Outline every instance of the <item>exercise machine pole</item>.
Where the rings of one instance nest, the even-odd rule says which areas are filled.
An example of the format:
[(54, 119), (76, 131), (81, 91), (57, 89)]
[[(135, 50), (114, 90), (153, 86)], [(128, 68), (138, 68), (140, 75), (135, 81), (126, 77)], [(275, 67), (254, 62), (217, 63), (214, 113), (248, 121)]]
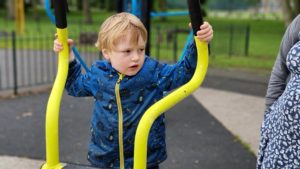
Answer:
[(134, 169), (146, 169), (147, 161), (147, 143), (150, 129), (154, 121), (163, 113), (188, 96), (197, 89), (202, 83), (205, 77), (208, 65), (208, 44), (199, 40), (196, 36), (196, 32), (200, 29), (200, 26), (203, 22), (199, 0), (188, 0), (188, 3), (191, 21), (194, 34), (194, 39), (196, 44), (197, 50), (197, 65), (193, 76), (190, 81), (174, 91), (150, 107), (145, 113), (141, 119), (137, 128), (135, 137), (134, 152)]
[(49, 98), (46, 111), (46, 123), (45, 127), (46, 137), (46, 163), (42, 167), (42, 169), (61, 169), (62, 166), (59, 160), (59, 129), (58, 131), (59, 123), (59, 114), (61, 99), (63, 94), (64, 88), (66, 82), (68, 71), (69, 54), (69, 50), (67, 42), (68, 37), (67, 22), (66, 16), (67, 2), (66, 0), (54, 0), (54, 6), (56, 22), (56, 28), (58, 39), (63, 45), (63, 51), (59, 52), (58, 61), (58, 65), (57, 74)]

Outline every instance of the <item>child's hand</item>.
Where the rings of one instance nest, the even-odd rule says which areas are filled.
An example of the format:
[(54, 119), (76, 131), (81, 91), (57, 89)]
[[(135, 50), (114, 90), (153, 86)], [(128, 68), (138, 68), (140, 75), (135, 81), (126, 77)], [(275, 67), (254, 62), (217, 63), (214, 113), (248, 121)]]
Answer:
[[(62, 43), (60, 43), (58, 39), (57, 40), (57, 36), (54, 41), (53, 49), (55, 53), (58, 53), (63, 50), (63, 46)], [(74, 59), (74, 55), (72, 49), (71, 49), (74, 43), (75, 42), (71, 39), (68, 39), (69, 53), (69, 61), (75, 60)]]
[[(204, 22), (200, 27), (200, 29), (201, 30), (197, 31), (196, 35), (197, 33), (197, 38), (202, 41), (210, 42), (212, 40), (213, 36), (213, 31), (212, 27), (208, 22)], [(190, 29), (192, 27), (190, 22), (189, 25)]]
[(197, 31), (197, 35), (198, 39), (203, 41), (210, 42), (212, 40), (213, 36), (213, 31), (212, 27), (208, 22), (204, 22), (200, 27), (200, 29), (201, 30)]

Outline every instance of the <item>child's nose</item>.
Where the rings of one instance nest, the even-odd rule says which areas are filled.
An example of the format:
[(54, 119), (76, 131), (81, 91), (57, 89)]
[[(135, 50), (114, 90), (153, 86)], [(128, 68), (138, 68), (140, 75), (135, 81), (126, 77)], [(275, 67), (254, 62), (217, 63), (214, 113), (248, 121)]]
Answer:
[(132, 57), (131, 60), (134, 61), (138, 61), (140, 56), (139, 57), (139, 53), (138, 52), (134, 52)]

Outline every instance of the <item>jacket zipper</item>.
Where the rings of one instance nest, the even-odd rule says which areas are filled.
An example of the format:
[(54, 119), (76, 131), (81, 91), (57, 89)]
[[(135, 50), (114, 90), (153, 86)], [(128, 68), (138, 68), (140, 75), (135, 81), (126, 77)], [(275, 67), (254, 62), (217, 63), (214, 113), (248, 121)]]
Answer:
[(123, 139), (123, 115), (121, 102), (120, 93), (119, 88), (120, 90), (120, 84), (124, 76), (123, 74), (119, 74), (119, 78), (115, 86), (115, 92), (117, 104), (118, 110), (118, 127), (119, 131), (118, 133), (119, 143), (119, 147), (120, 165), (120, 169), (124, 169), (124, 156)]

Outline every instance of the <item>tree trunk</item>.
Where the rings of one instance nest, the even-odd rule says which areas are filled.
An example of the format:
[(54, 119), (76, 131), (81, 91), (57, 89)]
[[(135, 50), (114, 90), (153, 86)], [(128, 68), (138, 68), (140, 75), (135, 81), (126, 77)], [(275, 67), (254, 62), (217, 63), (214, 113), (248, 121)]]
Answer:
[(77, 0), (76, 2), (77, 10), (80, 11), (82, 10), (82, 4), (83, 4), (82, 0)]
[(286, 27), (300, 12), (300, 1), (298, 0), (281, 0), (280, 2), (282, 7), (283, 17)]
[(299, 13), (300, 15), (300, 0), (294, 0), (295, 5), (294, 3), (295, 7), (295, 15), (296, 17)]
[[(159, 3), (158, 5), (159, 9), (158, 11), (162, 12), (166, 12), (167, 10), (167, 4), (166, 0), (159, 0), (158, 4)], [(166, 21), (168, 19), (166, 17), (162, 17), (160, 18), (162, 21)]]
[(37, 0), (31, 0), (33, 11), (33, 18), (34, 16), (35, 20), (39, 20), (39, 16), (37, 8), (37, 2), (38, 4)]
[(82, 0), (83, 13), (84, 17), (84, 23), (91, 24), (92, 22), (92, 18), (90, 10), (89, 0)]
[(1, 0), (0, 3), (0, 8), (3, 9), (5, 8), (5, 5), (6, 1), (5, 0)]
[(110, 0), (106, 0), (105, 2), (106, 6), (106, 10), (109, 11), (115, 11), (115, 1)]
[(13, 0), (7, 0), (6, 3), (8, 12), (7, 13), (7, 18), (11, 20), (14, 20), (15, 16), (15, 1)]

